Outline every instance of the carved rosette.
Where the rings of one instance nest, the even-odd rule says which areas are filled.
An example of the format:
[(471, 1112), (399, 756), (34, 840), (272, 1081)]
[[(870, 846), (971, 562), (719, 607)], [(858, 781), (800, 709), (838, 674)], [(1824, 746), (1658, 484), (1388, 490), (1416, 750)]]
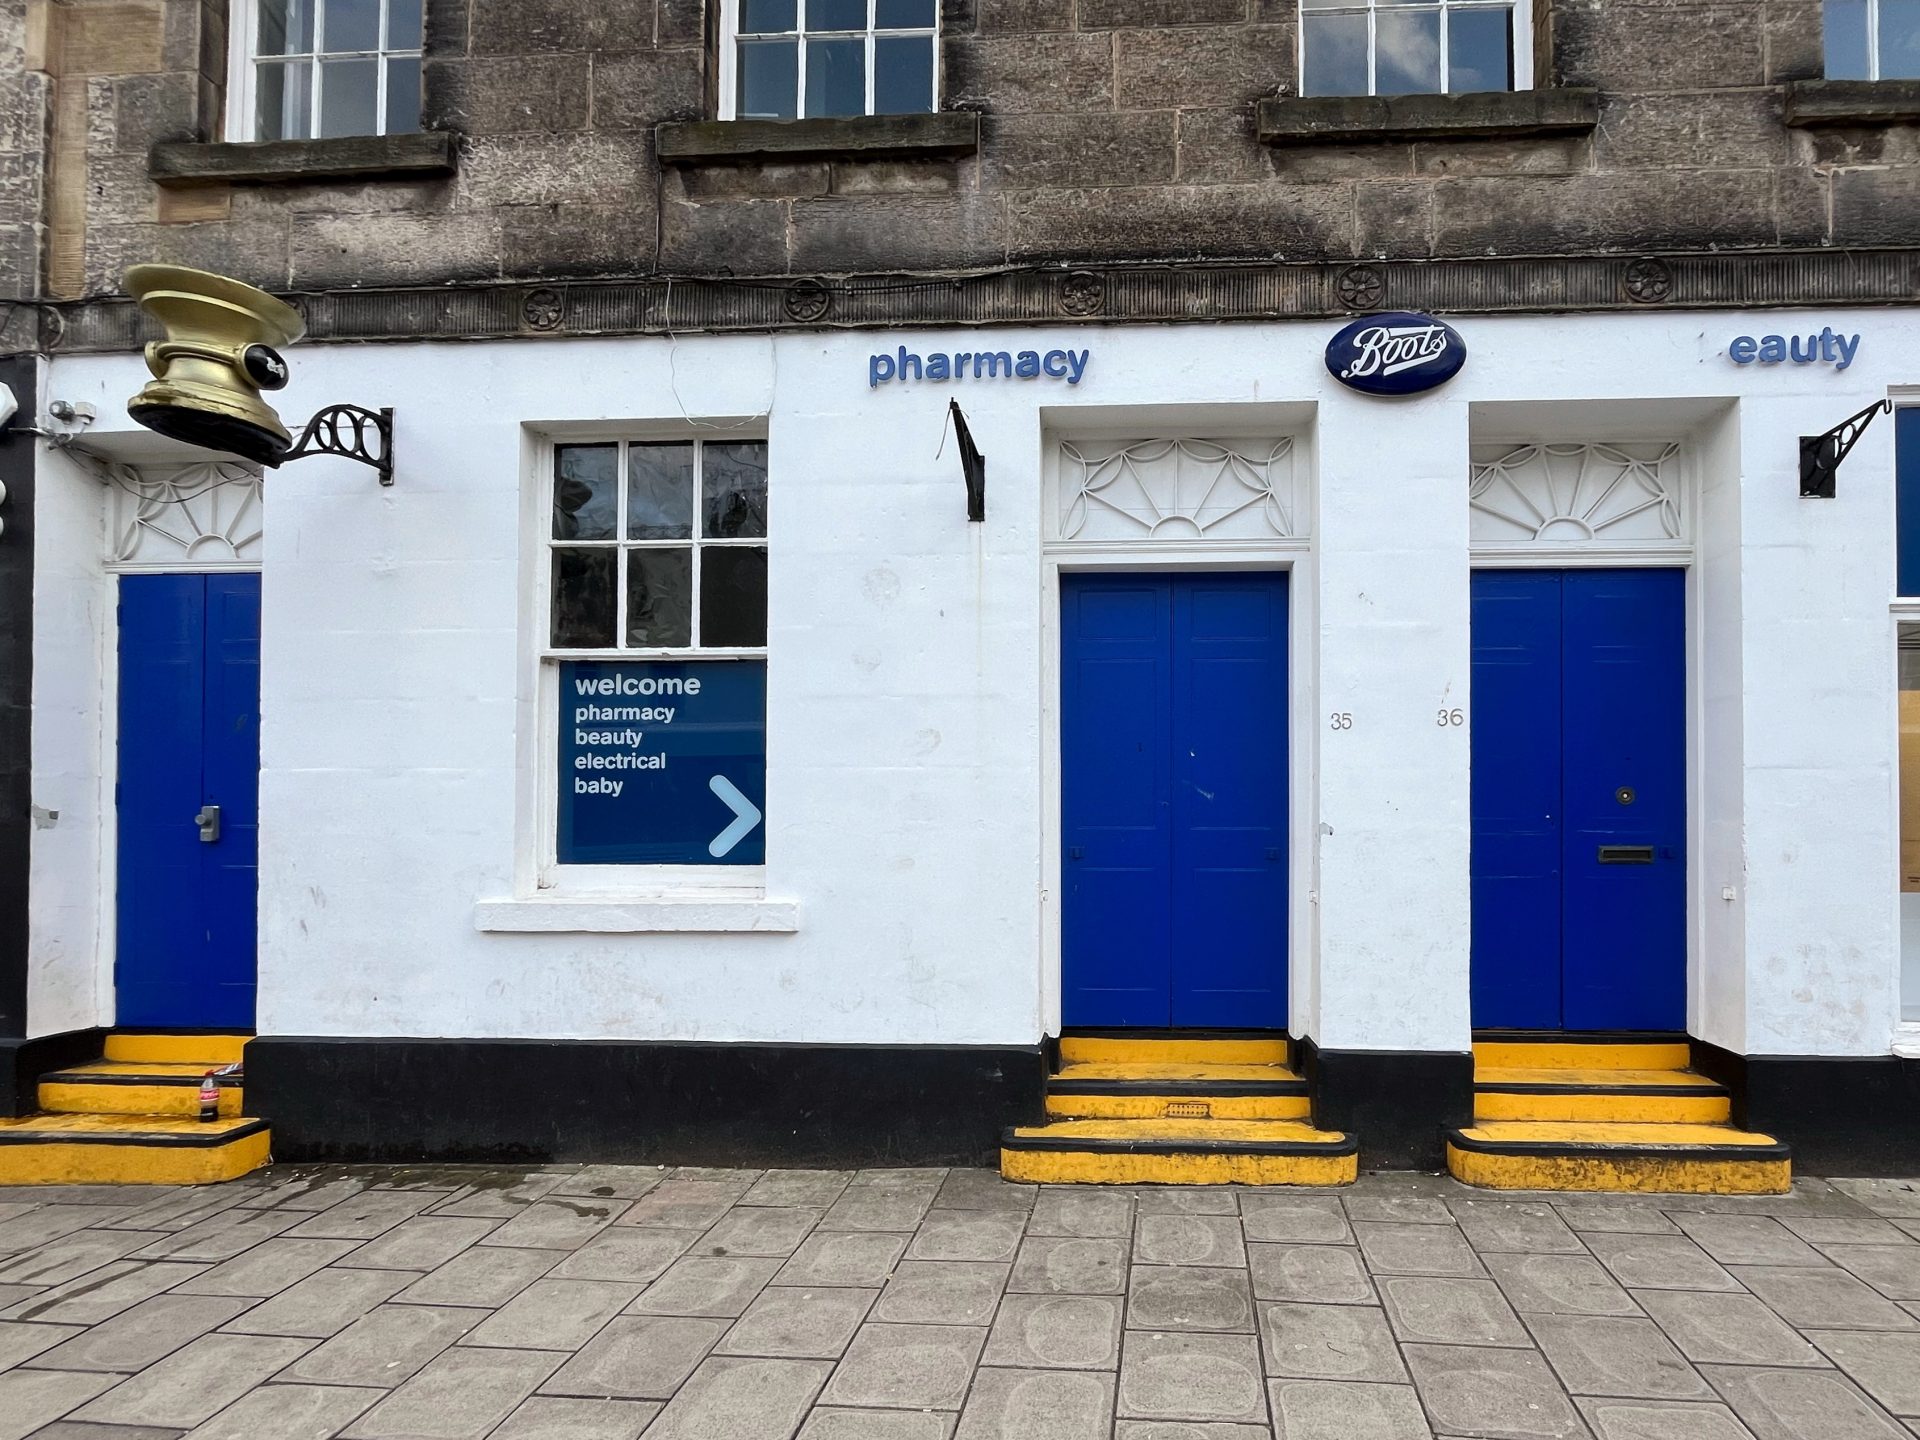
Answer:
[(831, 308), (832, 294), (820, 281), (804, 278), (787, 287), (783, 299), (784, 307), (788, 316), (796, 322), (809, 323), (821, 320)]
[(1351, 265), (1341, 273), (1336, 282), (1337, 293), (1342, 306), (1349, 310), (1366, 311), (1380, 308), (1385, 300), (1386, 286), (1384, 274), (1376, 267), (1368, 265)]
[(548, 287), (542, 287), (529, 292), (525, 298), (522, 307), (523, 319), (529, 328), (539, 331), (551, 331), (561, 326), (566, 310), (566, 300), (561, 291)]
[(1674, 279), (1671, 268), (1665, 261), (1655, 258), (1641, 258), (1633, 261), (1627, 266), (1624, 276), (1624, 288), (1628, 298), (1637, 303), (1650, 304), (1665, 302), (1673, 293)]
[(1104, 309), (1106, 300), (1105, 283), (1103, 277), (1093, 272), (1077, 271), (1064, 276), (1059, 287), (1058, 304), (1061, 311), (1071, 316), (1082, 317), (1098, 314)]

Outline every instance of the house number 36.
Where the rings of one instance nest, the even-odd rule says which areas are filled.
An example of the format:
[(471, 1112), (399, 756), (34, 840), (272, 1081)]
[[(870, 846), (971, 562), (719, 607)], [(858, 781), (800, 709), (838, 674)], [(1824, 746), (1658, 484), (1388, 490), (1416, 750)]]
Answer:
[(1464, 726), (1464, 711), (1459, 708), (1440, 708), (1437, 713), (1437, 725), (1443, 728)]

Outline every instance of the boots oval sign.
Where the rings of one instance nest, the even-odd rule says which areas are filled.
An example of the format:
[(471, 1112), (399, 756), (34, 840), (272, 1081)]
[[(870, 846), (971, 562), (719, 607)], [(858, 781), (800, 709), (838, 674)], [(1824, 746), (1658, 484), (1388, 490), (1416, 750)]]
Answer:
[(1365, 316), (1350, 323), (1333, 336), (1326, 349), (1326, 365), (1332, 376), (1351, 389), (1369, 394), (1394, 396), (1420, 393), (1440, 386), (1459, 372), (1467, 356), (1463, 338), (1452, 327), (1431, 316), (1412, 312), (1387, 312)]

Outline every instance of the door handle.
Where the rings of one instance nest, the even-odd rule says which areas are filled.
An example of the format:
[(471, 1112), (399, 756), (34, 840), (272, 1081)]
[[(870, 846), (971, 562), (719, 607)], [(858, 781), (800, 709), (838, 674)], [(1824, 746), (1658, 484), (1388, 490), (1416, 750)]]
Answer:
[(199, 830), (199, 839), (201, 843), (211, 844), (219, 841), (221, 834), (221, 807), (215, 804), (203, 805), (193, 819)]
[(1608, 865), (1631, 864), (1655, 864), (1655, 847), (1650, 845), (1612, 845), (1602, 844), (1597, 847), (1597, 863)]

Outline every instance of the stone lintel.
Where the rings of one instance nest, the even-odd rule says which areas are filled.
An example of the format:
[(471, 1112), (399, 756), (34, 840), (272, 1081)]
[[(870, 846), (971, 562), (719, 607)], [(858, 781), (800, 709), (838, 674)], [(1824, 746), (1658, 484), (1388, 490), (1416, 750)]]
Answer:
[(456, 167), (456, 137), (448, 132), (431, 131), (419, 133), (255, 142), (217, 142), (159, 141), (149, 151), (148, 175), (159, 186), (184, 186), (231, 183), (295, 183), (340, 179), (417, 178), (453, 174)]
[(1532, 90), (1441, 95), (1282, 97), (1260, 101), (1257, 116), (1258, 139), (1270, 145), (1477, 138), (1509, 138), (1593, 131), (1598, 121), (1598, 91), (1591, 88), (1562, 87)]
[(1920, 122), (1920, 80), (1907, 79), (1878, 81), (1819, 79), (1790, 82), (1786, 89), (1785, 124), (1800, 127), (1841, 126), (1871, 127)]
[(956, 111), (917, 114), (803, 119), (667, 122), (656, 127), (657, 156), (664, 163), (692, 164), (810, 156), (849, 157), (960, 155), (976, 152), (979, 145), (979, 116), (973, 112)]

